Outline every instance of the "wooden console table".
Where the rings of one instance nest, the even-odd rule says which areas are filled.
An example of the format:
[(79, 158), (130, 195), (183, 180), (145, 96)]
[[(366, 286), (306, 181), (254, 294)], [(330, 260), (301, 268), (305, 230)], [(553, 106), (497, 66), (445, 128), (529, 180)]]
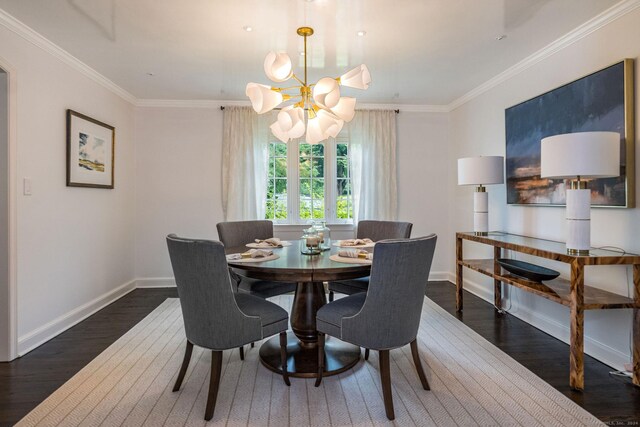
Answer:
[[(501, 283), (505, 283), (569, 307), (570, 311), (570, 387), (576, 390), (584, 390), (584, 310), (633, 308), (633, 383), (640, 386), (640, 255), (626, 254), (600, 249), (592, 249), (587, 257), (567, 254), (564, 243), (493, 231), (484, 237), (471, 232), (457, 232), (456, 237), (457, 275), (456, 281), (457, 291), (457, 311), (463, 311), (463, 266), (477, 271), (494, 279), (494, 296), (496, 309), (501, 309)], [(513, 275), (502, 269), (496, 260), (502, 257), (503, 249), (570, 264), (571, 268), (570, 280), (559, 278), (541, 283), (535, 282)], [(585, 266), (597, 266), (600, 265), (633, 265), (634, 299), (585, 285)], [(494, 259), (463, 259), (463, 243), (464, 239), (494, 247)]]

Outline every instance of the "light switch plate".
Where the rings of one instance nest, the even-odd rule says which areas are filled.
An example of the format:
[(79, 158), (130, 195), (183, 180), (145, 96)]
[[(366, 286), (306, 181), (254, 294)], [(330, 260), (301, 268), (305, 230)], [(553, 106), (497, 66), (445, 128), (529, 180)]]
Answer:
[(29, 196), (32, 195), (32, 182), (30, 178), (24, 178), (23, 183), (23, 193), (25, 196)]

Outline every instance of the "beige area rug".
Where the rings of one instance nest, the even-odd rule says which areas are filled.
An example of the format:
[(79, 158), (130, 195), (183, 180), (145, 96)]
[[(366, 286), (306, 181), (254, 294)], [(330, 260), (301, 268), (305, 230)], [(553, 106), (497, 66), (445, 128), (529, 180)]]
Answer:
[[(412, 362), (409, 347), (392, 351), (391, 370), (397, 426), (582, 426), (605, 425), (425, 297), (419, 340), (424, 366), (432, 391), (422, 390)], [(178, 299), (168, 299), (19, 422), (18, 426), (203, 426), (211, 353), (195, 347), (189, 371), (180, 392), (171, 391), (181, 363), (185, 341)], [(235, 426), (269, 425), (274, 426), (365, 426), (391, 424), (386, 418), (381, 393), (376, 351), (372, 352), (369, 362), (360, 362), (355, 368), (340, 375), (325, 378), (320, 388), (315, 388), (312, 380), (292, 378), (290, 387), (285, 386), (280, 376), (268, 371), (258, 362), (259, 343), (253, 348), (245, 347), (246, 359), (240, 362), (238, 350), (225, 352), (223, 375), (214, 418), (207, 424)], [(292, 300), (289, 295), (271, 299), (289, 309)]]

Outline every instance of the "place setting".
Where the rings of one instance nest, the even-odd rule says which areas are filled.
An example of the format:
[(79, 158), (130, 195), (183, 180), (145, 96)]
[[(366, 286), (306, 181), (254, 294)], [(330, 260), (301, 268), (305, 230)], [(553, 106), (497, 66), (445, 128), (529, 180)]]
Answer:
[(375, 246), (375, 242), (369, 238), (357, 238), (355, 239), (350, 239), (340, 240), (336, 241), (333, 245), (334, 246), (342, 248), (357, 248), (359, 249), (372, 248)]
[(337, 253), (330, 256), (330, 259), (333, 261), (350, 264), (371, 264), (373, 259), (373, 253), (362, 249), (340, 249)]
[(250, 248), (257, 249), (281, 248), (291, 246), (293, 242), (282, 240), (276, 237), (265, 239), (257, 239), (253, 242), (247, 243), (246, 246)]
[(239, 262), (248, 263), (256, 263), (269, 261), (281, 258), (271, 250), (265, 249), (256, 249), (254, 248), (242, 253), (238, 253), (226, 255), (227, 261), (232, 261), (235, 263)]

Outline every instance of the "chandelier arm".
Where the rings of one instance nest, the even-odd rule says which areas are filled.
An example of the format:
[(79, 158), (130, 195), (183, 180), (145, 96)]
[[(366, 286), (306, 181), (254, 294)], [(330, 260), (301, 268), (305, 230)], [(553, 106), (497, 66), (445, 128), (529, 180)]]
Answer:
[(304, 86), (305, 84), (303, 81), (294, 74), (292, 74), (292, 78), (293, 78), (297, 81), (302, 85)]
[(278, 92), (295, 89), (299, 89), (301, 87), (296, 85), (297, 86), (292, 86), (280, 88), (276, 87), (271, 87), (271, 90)]

